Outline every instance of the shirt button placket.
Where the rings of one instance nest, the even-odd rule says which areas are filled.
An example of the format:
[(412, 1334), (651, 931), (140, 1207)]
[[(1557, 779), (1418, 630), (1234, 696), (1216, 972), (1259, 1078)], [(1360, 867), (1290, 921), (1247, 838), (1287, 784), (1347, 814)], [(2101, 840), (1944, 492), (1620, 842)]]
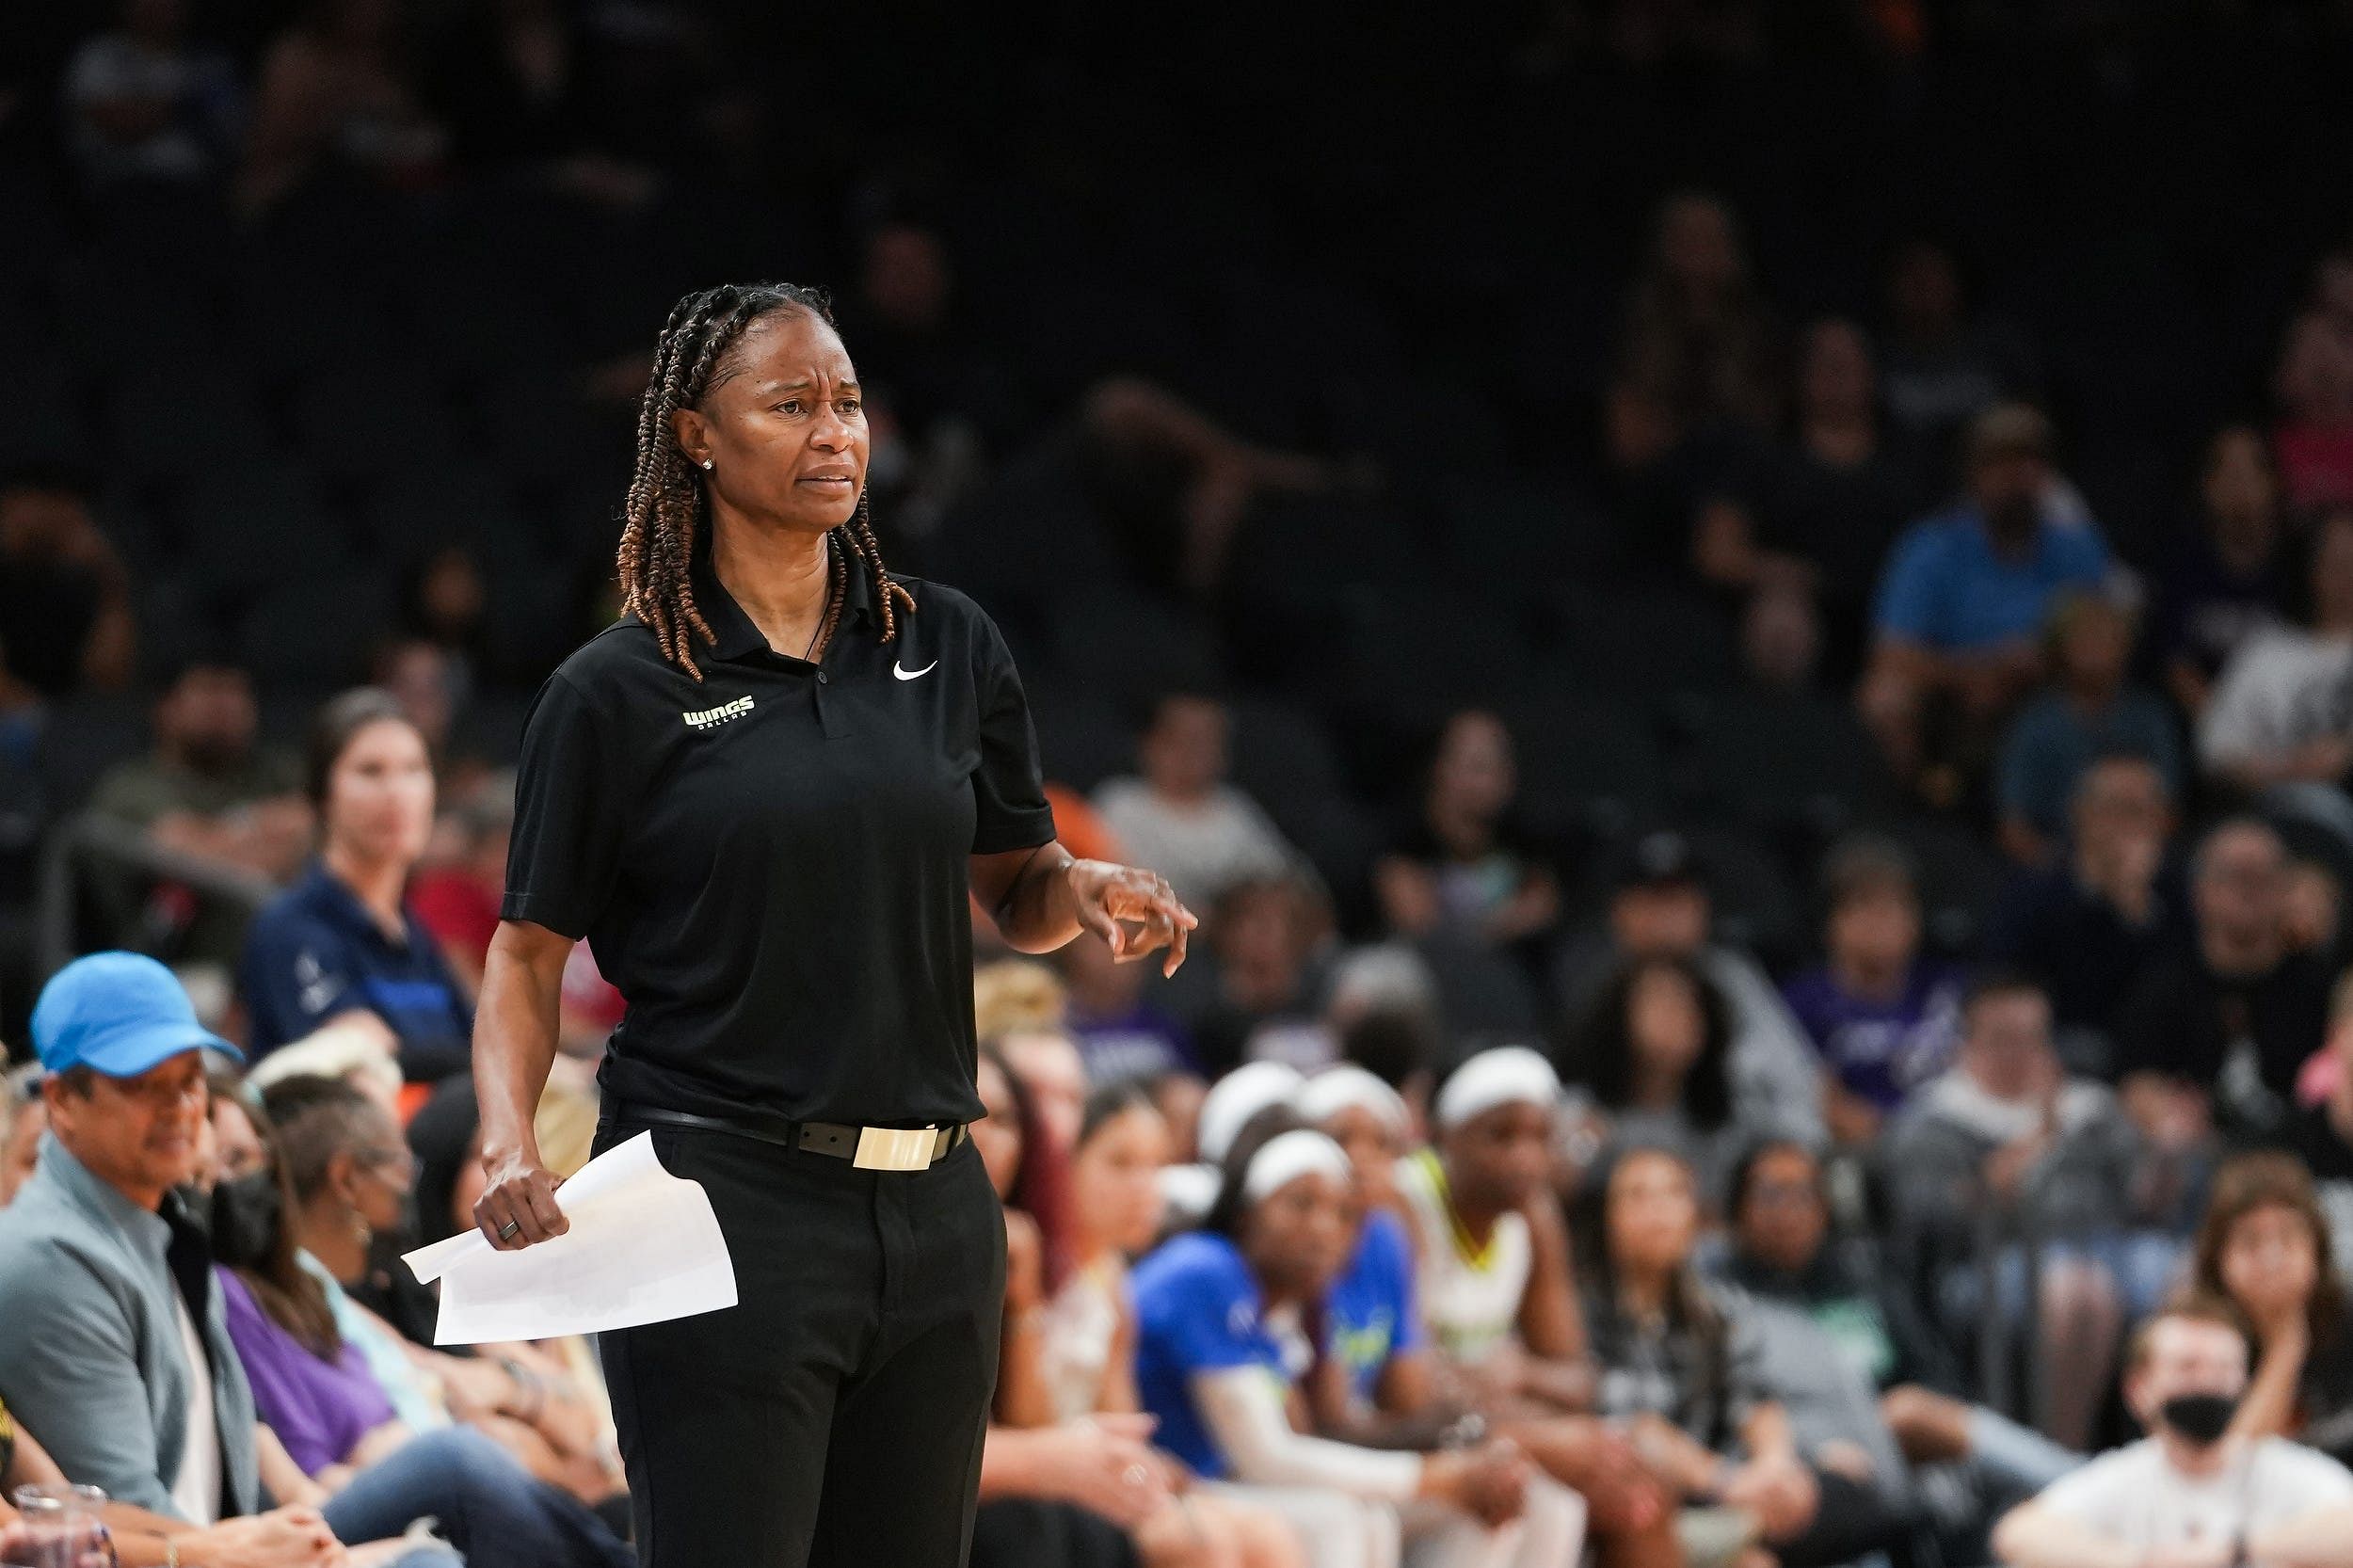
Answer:
[(818, 669), (810, 692), (812, 703), (819, 721), (822, 733), (829, 739), (840, 737), (844, 731), (838, 705), (829, 698), (830, 677), (828, 671)]

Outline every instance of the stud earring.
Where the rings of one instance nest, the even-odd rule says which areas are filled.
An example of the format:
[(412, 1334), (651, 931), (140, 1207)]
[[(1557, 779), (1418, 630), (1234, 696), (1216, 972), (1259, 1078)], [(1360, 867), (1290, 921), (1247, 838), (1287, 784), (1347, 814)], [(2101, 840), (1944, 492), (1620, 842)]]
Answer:
[(712, 470), (714, 466), (713, 459), (707, 457), (701, 460), (700, 466), (707, 471)]

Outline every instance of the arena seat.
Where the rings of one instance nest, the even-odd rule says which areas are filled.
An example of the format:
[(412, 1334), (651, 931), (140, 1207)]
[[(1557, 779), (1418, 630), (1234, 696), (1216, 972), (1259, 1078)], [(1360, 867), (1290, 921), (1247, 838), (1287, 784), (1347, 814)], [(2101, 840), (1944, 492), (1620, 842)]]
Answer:
[(365, 680), (373, 645), (392, 625), (392, 596), (386, 575), (379, 570), (352, 568), (280, 584), (256, 597), (241, 617), (236, 635), (239, 655), (259, 682), (277, 688), (292, 684), (343, 686)]
[(1705, 808), (1739, 823), (1769, 830), (1797, 827), (1823, 836), (1835, 832), (1863, 809), (1891, 803), (1897, 790), (1876, 745), (1844, 700), (1825, 693), (1775, 694), (1740, 687), (1679, 700), (1676, 712), (1695, 799)]
[(1100, 696), (1052, 680), (1025, 675), (1024, 682), (1038, 737), (1042, 760), (1048, 777), (1081, 791), (1090, 791), (1106, 777), (1133, 771), (1134, 730), (1121, 707)]
[(1673, 692), (1718, 690), (1733, 682), (1738, 669), (1734, 633), (1721, 612), (1691, 592), (1615, 584), (1572, 583), (1548, 597), (1560, 650), (1553, 659), (1596, 688), (1653, 696)]
[(258, 466), (277, 458), (276, 442), (251, 393), (233, 370), (217, 361), (158, 357), (139, 359), (108, 378), (104, 425), (109, 472), (129, 478), (188, 479), (223, 465)]
[(1646, 707), (1593, 692), (1587, 684), (1556, 677), (1506, 704), (1502, 714), (1516, 743), (1522, 808), (1543, 826), (1554, 831), (1573, 830), (1606, 836), (1619, 832), (1672, 797), (1671, 776), (1657, 716)]
[(51, 811), (62, 816), (82, 805), (102, 775), (117, 763), (142, 755), (149, 745), (148, 701), (126, 693), (74, 696), (53, 704), (39, 743), (35, 765)]

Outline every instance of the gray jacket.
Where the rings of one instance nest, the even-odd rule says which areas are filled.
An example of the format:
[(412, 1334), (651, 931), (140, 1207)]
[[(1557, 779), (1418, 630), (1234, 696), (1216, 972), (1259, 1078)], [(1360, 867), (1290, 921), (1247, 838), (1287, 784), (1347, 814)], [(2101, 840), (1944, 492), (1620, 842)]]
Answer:
[(2007, 1142), (2011, 1129), (1982, 1113), (1984, 1103), (1957, 1066), (1921, 1089), (1891, 1126), (1881, 1146), (1882, 1164), (1899, 1232), (1939, 1268), (1973, 1260), (1988, 1241), (2088, 1240), (2130, 1228), (2137, 1221), (2136, 1179), (2142, 1154), (2137, 1135), (2106, 1086), (2082, 1080), (2070, 1080), (2061, 1097), (2060, 1130), (2046, 1154), (2027, 1174), (2011, 1206), (1996, 1206), (1982, 1182), (1985, 1160)]
[[(174, 1194), (165, 1201), (173, 1218), (140, 1208), (88, 1170), (51, 1136), (44, 1138), (36, 1173), (0, 1217), (0, 1400), (74, 1482), (101, 1486), (113, 1498), (178, 1518), (170, 1489), (182, 1462), (193, 1382), (184, 1363), (174, 1301), (174, 1229), (189, 1230)], [(183, 1272), (204, 1292), (190, 1304), (208, 1352), (222, 1460), (224, 1517), (249, 1514), (260, 1507), (254, 1410), (250, 1390), (227, 1331), (220, 1290), (201, 1257), (182, 1252)]]

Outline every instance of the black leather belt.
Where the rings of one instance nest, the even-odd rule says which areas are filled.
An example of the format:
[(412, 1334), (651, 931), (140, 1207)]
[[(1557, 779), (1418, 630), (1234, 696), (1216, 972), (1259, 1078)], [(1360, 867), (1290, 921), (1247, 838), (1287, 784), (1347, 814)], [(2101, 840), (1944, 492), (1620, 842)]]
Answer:
[(751, 1112), (719, 1118), (629, 1102), (615, 1102), (608, 1110), (616, 1121), (673, 1126), (724, 1132), (788, 1148), (849, 1160), (859, 1168), (882, 1170), (920, 1170), (937, 1162), (968, 1138), (968, 1124), (905, 1129), (816, 1122), (800, 1122)]

